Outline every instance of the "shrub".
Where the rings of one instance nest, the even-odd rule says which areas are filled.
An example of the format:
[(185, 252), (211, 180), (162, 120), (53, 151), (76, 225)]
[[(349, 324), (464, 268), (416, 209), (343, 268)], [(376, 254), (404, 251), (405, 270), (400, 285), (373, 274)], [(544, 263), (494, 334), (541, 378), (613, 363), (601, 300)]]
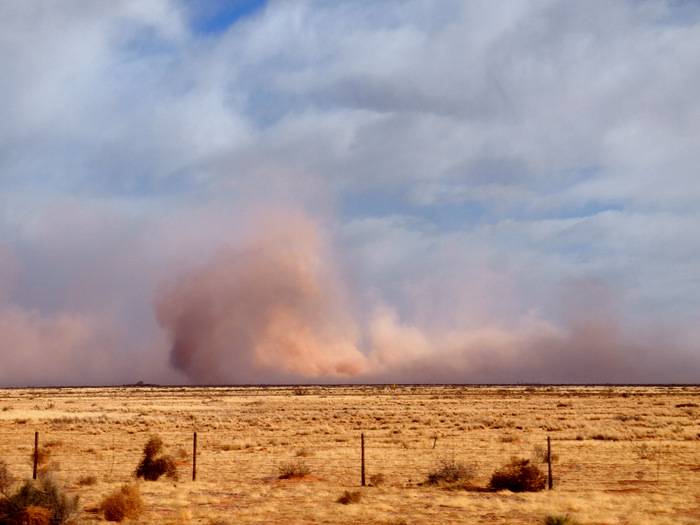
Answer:
[[(52, 449), (44, 445), (36, 450), (36, 461), (39, 467), (45, 466), (49, 461), (51, 457)], [(29, 455), (30, 464), (33, 464), (35, 459), (35, 452), (33, 451)]]
[(544, 489), (547, 483), (547, 477), (537, 466), (530, 464), (529, 460), (517, 459), (513, 459), (510, 463), (493, 473), (490, 483), (490, 487), (495, 490), (502, 490), (506, 489), (515, 492), (536, 492)]
[(429, 485), (441, 485), (461, 483), (468, 483), (474, 478), (474, 467), (460, 463), (454, 460), (447, 460), (443, 459), (437, 468), (428, 473), (428, 477), (424, 484)]
[[(69, 497), (57, 484), (51, 475), (45, 475), (40, 478), (38, 485), (31, 481), (27, 481), (13, 494), (0, 501), (0, 514), (3, 524), (18, 524), (31, 522), (40, 525), (44, 523), (55, 525), (66, 523), (76, 515), (79, 509), (78, 496)], [(37, 508), (45, 509), (43, 511), (37, 510)]]
[(97, 480), (98, 481), (96, 476), (88, 475), (89, 476), (84, 476), (79, 479), (78, 484), (81, 486), (91, 486), (97, 484)]
[(283, 464), (279, 468), (279, 479), (286, 479), (303, 477), (309, 475), (311, 472), (311, 468), (303, 460), (294, 460)]
[[(538, 462), (547, 463), (549, 459), (548, 449), (539, 445), (535, 445), (533, 449), (533, 459)], [(553, 463), (559, 460), (558, 454), (552, 453), (551, 455), (551, 459)]]
[(372, 486), (378, 487), (384, 484), (386, 480), (384, 474), (380, 473), (376, 473), (378, 474), (371, 475), (369, 479)]
[(359, 503), (361, 499), (361, 491), (346, 491), (335, 501), (345, 505), (350, 504)]
[(163, 446), (163, 442), (161, 438), (157, 435), (151, 437), (144, 446), (143, 451), (145, 457), (154, 457), (161, 453)]
[(161, 453), (163, 447), (163, 443), (161, 438), (157, 436), (152, 436), (145, 445), (143, 451), (143, 457), (135, 472), (137, 478), (142, 478), (148, 481), (155, 481), (164, 475), (171, 479), (177, 479), (178, 475), (174, 459), (168, 455), (155, 456)]
[(53, 513), (48, 509), (42, 507), (30, 505), (18, 513), (16, 523), (24, 525), (50, 525), (52, 521)]
[(125, 484), (117, 491), (105, 497), (100, 504), (100, 508), (106, 520), (111, 521), (122, 521), (127, 518), (133, 520), (137, 520), (143, 511), (143, 505), (138, 484)]

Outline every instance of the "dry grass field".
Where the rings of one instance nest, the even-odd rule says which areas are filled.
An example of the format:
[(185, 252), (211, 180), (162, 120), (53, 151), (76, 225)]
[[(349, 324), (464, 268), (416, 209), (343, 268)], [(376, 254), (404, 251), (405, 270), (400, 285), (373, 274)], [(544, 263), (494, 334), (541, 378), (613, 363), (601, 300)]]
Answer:
[[(166, 388), (144, 386), (111, 388), (0, 389), (0, 457), (19, 481), (32, 476), (35, 431), (39, 432), (40, 472), (51, 472), (68, 493), (80, 495), (82, 524), (104, 521), (99, 502), (133, 478), (145, 444), (154, 434), (160, 436), (177, 466), (179, 480), (138, 481), (144, 506), (138, 522), (158, 524), (321, 523), (366, 524), (480, 523), (539, 524), (548, 516), (566, 516), (580, 524), (700, 524), (700, 387), (518, 386), (407, 386)], [(493, 472), (514, 457), (531, 460), (546, 472), (547, 436), (552, 440), (554, 490), (522, 493), (486, 491)], [(454, 485), (425, 485), (428, 474), (443, 464), (464, 464), (473, 475), (469, 483)], [(361, 487), (361, 434), (365, 435), (366, 487)], [(197, 433), (197, 480), (192, 482), (193, 432)], [(280, 479), (281, 474), (294, 468), (307, 471), (304, 476)], [(347, 504), (337, 502), (344, 493)]]

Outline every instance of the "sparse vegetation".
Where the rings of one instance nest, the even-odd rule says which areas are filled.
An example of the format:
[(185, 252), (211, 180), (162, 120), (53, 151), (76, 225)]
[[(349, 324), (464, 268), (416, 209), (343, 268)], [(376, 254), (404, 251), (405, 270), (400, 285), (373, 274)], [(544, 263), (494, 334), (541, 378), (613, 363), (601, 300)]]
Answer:
[[(36, 461), (39, 468), (45, 467), (49, 462), (52, 452), (51, 448), (44, 446), (42, 446), (37, 449), (36, 454)], [(29, 463), (33, 465), (35, 458), (35, 453), (33, 449), (29, 456)]]
[(346, 491), (336, 500), (336, 502), (344, 505), (351, 504), (360, 503), (362, 494), (361, 491)]
[(383, 486), (386, 481), (384, 474), (380, 473), (376, 473), (378, 474), (371, 475), (369, 479), (371, 485), (376, 487)]
[(636, 444), (633, 448), (638, 458), (643, 460), (650, 459), (654, 458), (658, 450), (655, 450), (651, 447), (645, 443), (640, 444)]
[(144, 507), (139, 488), (137, 483), (123, 484), (119, 490), (110, 494), (101, 501), (100, 506), (100, 510), (107, 521), (113, 521), (120, 522), (125, 519), (136, 520), (142, 514)]
[[(151, 525), (297, 522), (395, 525), (401, 523), (542, 523), (547, 515), (569, 514), (581, 523), (675, 523), (695, 514), (695, 484), (688, 482), (699, 472), (697, 407), (676, 406), (699, 402), (700, 387), (616, 387), (608, 398), (606, 387), (542, 387), (525, 395), (525, 386), (407, 386), (395, 390), (360, 384), (352, 387), (306, 386), (311, 395), (296, 397), (292, 387), (184, 387), (85, 389), (0, 389), (0, 406), (12, 405), (12, 411), (0, 411), (0, 454), (16, 480), (7, 484), (6, 493), (12, 497), (32, 470), (30, 460), (35, 430), (40, 432), (40, 444), (52, 451), (47, 467), (59, 458), (64, 470), (52, 473), (70, 498), (79, 493), (86, 508), (71, 521), (91, 524), (103, 520), (100, 502), (127, 482), (139, 484), (142, 499), (149, 504), (137, 521)], [(562, 482), (546, 497), (464, 493), (489, 490), (491, 475), (513, 455), (527, 459), (546, 474), (546, 436), (552, 436), (553, 473)], [(154, 458), (171, 454), (183, 483), (135, 481), (134, 474), (150, 435), (159, 435), (164, 443)], [(425, 484), (429, 473), (442, 471), (443, 458), (453, 458), (476, 469), (468, 482)], [(51, 523), (52, 511), (35, 505), (14, 516), (24, 522)], [(360, 434), (365, 433), (367, 484), (378, 488), (360, 488)], [(198, 431), (197, 483), (190, 483), (193, 431)], [(344, 505), (335, 502), (346, 491), (361, 490), (361, 503)], [(277, 468), (289, 460), (304, 460), (305, 470)], [(282, 469), (301, 478), (278, 480)], [(598, 435), (619, 437), (618, 441), (591, 439)], [(0, 518), (0, 525), (19, 525)], [(56, 403), (51, 412), (45, 411), (49, 402)], [(554, 409), (560, 399), (568, 405)], [(631, 392), (626, 401), (619, 393)]]
[[(536, 444), (533, 448), (533, 454), (532, 454), (534, 461), (543, 463), (547, 463), (549, 460), (549, 456), (547, 448)], [(559, 458), (556, 453), (551, 453), (551, 459), (552, 463), (557, 462)]]
[(143, 450), (143, 457), (135, 472), (137, 478), (142, 478), (147, 481), (155, 481), (164, 475), (169, 478), (176, 480), (178, 476), (174, 459), (168, 455), (160, 455), (163, 448), (163, 440), (158, 436), (153, 436), (146, 443)]
[(547, 479), (546, 475), (536, 466), (532, 464), (526, 459), (520, 459), (514, 458), (510, 463), (494, 472), (491, 478), (490, 484), (490, 488), (494, 490), (509, 490), (512, 492), (534, 492), (542, 490), (546, 487)]
[(280, 465), (278, 478), (282, 479), (299, 478), (307, 476), (311, 473), (311, 469), (307, 463), (302, 460), (299, 459), (286, 462)]
[(30, 481), (25, 482), (13, 493), (0, 500), (0, 523), (10, 525), (17, 525), (28, 523), (59, 525), (70, 521), (76, 516), (79, 510), (79, 496), (68, 496), (63, 489), (59, 487), (52, 475), (47, 474), (40, 477), (37, 483)]
[(97, 477), (92, 475), (87, 475), (89, 476), (85, 476), (81, 477), (78, 481), (79, 486), (92, 486), (97, 484)]
[(442, 459), (437, 467), (428, 473), (428, 477), (424, 484), (427, 485), (440, 485), (467, 484), (473, 479), (475, 471), (474, 467), (457, 461), (453, 459)]

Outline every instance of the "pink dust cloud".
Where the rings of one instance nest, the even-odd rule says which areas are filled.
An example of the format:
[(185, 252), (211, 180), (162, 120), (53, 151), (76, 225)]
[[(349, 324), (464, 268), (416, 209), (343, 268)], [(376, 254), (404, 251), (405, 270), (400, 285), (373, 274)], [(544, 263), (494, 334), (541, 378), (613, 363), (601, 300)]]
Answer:
[(89, 319), (76, 315), (64, 314), (48, 317), (16, 308), (6, 308), (0, 311), (0, 333), (3, 339), (2, 345), (6, 350), (3, 355), (3, 366), (0, 372), (0, 381), (7, 386), (24, 386), (36, 384), (48, 385), (55, 384), (88, 384), (107, 379), (104, 373), (111, 374), (115, 371), (109, 364), (113, 357), (104, 352), (104, 347), (96, 337), (101, 330)]
[(156, 307), (158, 321), (170, 336), (172, 343), (170, 358), (173, 366), (194, 382), (215, 383), (299, 380), (319, 377), (341, 379), (365, 372), (366, 359), (356, 346), (358, 332), (343, 304), (344, 292), (323, 252), (318, 233), (313, 223), (299, 214), (291, 213), (275, 220), (281, 227), (269, 227), (274, 222), (269, 218), (262, 222), (258, 232), (241, 246), (225, 248), (209, 263), (161, 286), (158, 295)]
[[(618, 309), (616, 291), (597, 281), (567, 279), (561, 286), (560, 304), (564, 319), (559, 325), (532, 311), (507, 322), (495, 315), (476, 328), (464, 313), (465, 324), (446, 328), (444, 323), (418, 323), (402, 319), (394, 308), (377, 300), (366, 316), (353, 315), (347, 289), (333, 263), (334, 258), (315, 223), (298, 212), (256, 216), (260, 226), (246, 241), (222, 250), (208, 262), (162, 284), (157, 292), (156, 315), (170, 341), (170, 364), (194, 383), (367, 382), (502, 383), (527, 382), (653, 382), (657, 372), (680, 382), (690, 380), (683, 373), (696, 365), (674, 350), (671, 357), (658, 350), (673, 344), (673, 337), (658, 326), (632, 332)], [(364, 317), (366, 326), (356, 320)]]

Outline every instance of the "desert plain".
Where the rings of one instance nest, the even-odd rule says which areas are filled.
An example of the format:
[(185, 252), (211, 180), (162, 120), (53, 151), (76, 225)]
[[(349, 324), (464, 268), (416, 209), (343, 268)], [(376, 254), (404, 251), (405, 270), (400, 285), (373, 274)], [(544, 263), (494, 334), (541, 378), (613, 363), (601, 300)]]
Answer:
[[(468, 523), (539, 524), (549, 515), (580, 524), (700, 524), (700, 386), (558, 386), (536, 385), (492, 386), (428, 385), (185, 387), (140, 386), (117, 387), (0, 389), (0, 456), (19, 484), (33, 475), (35, 436), (39, 444), (39, 475), (50, 472), (69, 494), (80, 495), (79, 523), (105, 522), (99, 506), (104, 497), (135, 479), (134, 473), (149, 438), (158, 435), (177, 466), (178, 479), (138, 480), (144, 508), (138, 523), (220, 525), (246, 523), (441, 524)], [(527, 459), (547, 474), (547, 442), (550, 438), (553, 489), (536, 492), (489, 491), (491, 473), (514, 458)], [(437, 485), (425, 484), (429, 474), (445, 464), (463, 464), (471, 475), (466, 483)], [(289, 469), (303, 471), (303, 476), (280, 478)], [(344, 505), (338, 501), (346, 492), (357, 500)], [(362, 483), (361, 443), (364, 435), (364, 487)], [(196, 432), (196, 464), (193, 459)]]

